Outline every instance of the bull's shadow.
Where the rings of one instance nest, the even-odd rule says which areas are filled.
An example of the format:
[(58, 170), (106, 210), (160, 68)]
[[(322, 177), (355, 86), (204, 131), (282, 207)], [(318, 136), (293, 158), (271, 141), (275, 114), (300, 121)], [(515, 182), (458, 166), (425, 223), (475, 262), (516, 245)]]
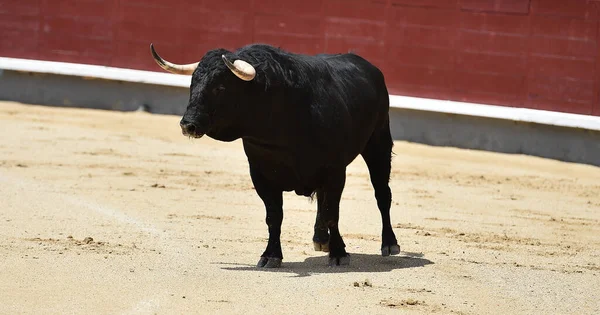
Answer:
[[(434, 263), (424, 258), (422, 254), (407, 252), (402, 252), (397, 256), (389, 256), (385, 257), (375, 254), (368, 254), (350, 253), (351, 257), (351, 261), (349, 266), (341, 266), (331, 267), (327, 266), (328, 258), (326, 254), (322, 256), (306, 258), (303, 262), (287, 262), (284, 260), (280, 268), (261, 268), (251, 265), (240, 265), (233, 267), (223, 267), (224, 270), (243, 271), (275, 272), (294, 273), (299, 277), (309, 276), (313, 274), (326, 273), (366, 272), (388, 272), (397, 269), (421, 267)], [(220, 263), (222, 264), (231, 265), (227, 263)]]

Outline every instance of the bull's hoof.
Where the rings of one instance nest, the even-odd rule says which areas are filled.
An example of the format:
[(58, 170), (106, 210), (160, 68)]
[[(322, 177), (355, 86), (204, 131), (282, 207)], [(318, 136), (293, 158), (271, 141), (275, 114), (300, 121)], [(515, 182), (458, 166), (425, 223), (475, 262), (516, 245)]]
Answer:
[(329, 243), (325, 243), (323, 244), (315, 242), (313, 242), (315, 252), (316, 251), (329, 252)]
[(350, 263), (350, 255), (348, 254), (345, 255), (347, 256), (339, 257), (329, 257), (329, 264), (328, 262), (329, 267), (342, 266), (348, 266)]
[(392, 245), (383, 245), (381, 248), (381, 252), (382, 256), (397, 255), (400, 253), (400, 246), (396, 244)]
[(257, 267), (264, 268), (278, 268), (281, 266), (282, 260), (281, 258), (273, 257), (261, 257), (258, 263), (257, 262)]

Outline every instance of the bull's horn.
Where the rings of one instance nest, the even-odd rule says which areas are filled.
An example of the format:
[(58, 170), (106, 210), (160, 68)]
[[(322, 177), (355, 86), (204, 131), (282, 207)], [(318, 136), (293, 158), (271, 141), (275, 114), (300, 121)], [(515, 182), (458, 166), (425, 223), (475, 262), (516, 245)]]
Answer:
[(193, 74), (194, 70), (198, 67), (199, 62), (190, 64), (183, 65), (175, 64), (165, 60), (161, 57), (158, 54), (155, 50), (152, 43), (150, 46), (152, 55), (157, 64), (163, 69), (169, 72), (177, 74), (189, 75)]
[(236, 60), (233, 64), (222, 54), (222, 59), (229, 69), (239, 78), (245, 81), (251, 81), (256, 76), (256, 72), (253, 66), (246, 62), (240, 59)]

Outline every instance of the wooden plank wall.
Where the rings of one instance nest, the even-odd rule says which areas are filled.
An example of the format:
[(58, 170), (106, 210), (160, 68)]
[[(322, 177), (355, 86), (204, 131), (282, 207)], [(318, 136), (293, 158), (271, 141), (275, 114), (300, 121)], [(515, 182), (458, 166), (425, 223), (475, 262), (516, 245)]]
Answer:
[(254, 42), (270, 43), (292, 51), (311, 54), (355, 51), (382, 68), (386, 76), (390, 92), (396, 94), (596, 115), (600, 115), (600, 56), (598, 48), (600, 0), (224, 0), (220, 1), (208, 0), (0, 0), (0, 56), (94, 64), (156, 71), (160, 71), (150, 58), (148, 44), (154, 42), (162, 55), (175, 62), (185, 63), (197, 61), (207, 50), (218, 47), (232, 49)]

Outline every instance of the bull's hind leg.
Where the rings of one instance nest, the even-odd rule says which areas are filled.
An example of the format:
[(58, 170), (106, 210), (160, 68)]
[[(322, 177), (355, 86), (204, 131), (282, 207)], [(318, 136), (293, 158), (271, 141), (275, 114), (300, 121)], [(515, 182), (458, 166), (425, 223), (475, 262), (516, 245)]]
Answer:
[(346, 174), (345, 173), (345, 168), (339, 168), (341, 169), (331, 170), (326, 176), (327, 180), (323, 188), (317, 191), (317, 196), (323, 203), (322, 211), (320, 211), (323, 219), (326, 223), (330, 233), (329, 240), (329, 266), (348, 265), (350, 261), (350, 258), (345, 249), (345, 244), (340, 234), (338, 226), (339, 218), (339, 206), (345, 183)]
[(388, 124), (386, 126), (373, 134), (370, 139), (367, 145), (361, 154), (365, 161), (369, 170), (372, 186), (373, 184), (378, 207), (380, 211), (382, 220), (382, 241), (381, 252), (383, 256), (400, 254), (400, 248), (391, 226), (390, 211), (392, 196), (389, 186), (389, 182), (391, 169), (391, 158), (393, 143)]
[(329, 252), (329, 236), (327, 223), (325, 219), (326, 206), (323, 191), (317, 193), (317, 213), (314, 228), (313, 242), (314, 248), (317, 251)]

